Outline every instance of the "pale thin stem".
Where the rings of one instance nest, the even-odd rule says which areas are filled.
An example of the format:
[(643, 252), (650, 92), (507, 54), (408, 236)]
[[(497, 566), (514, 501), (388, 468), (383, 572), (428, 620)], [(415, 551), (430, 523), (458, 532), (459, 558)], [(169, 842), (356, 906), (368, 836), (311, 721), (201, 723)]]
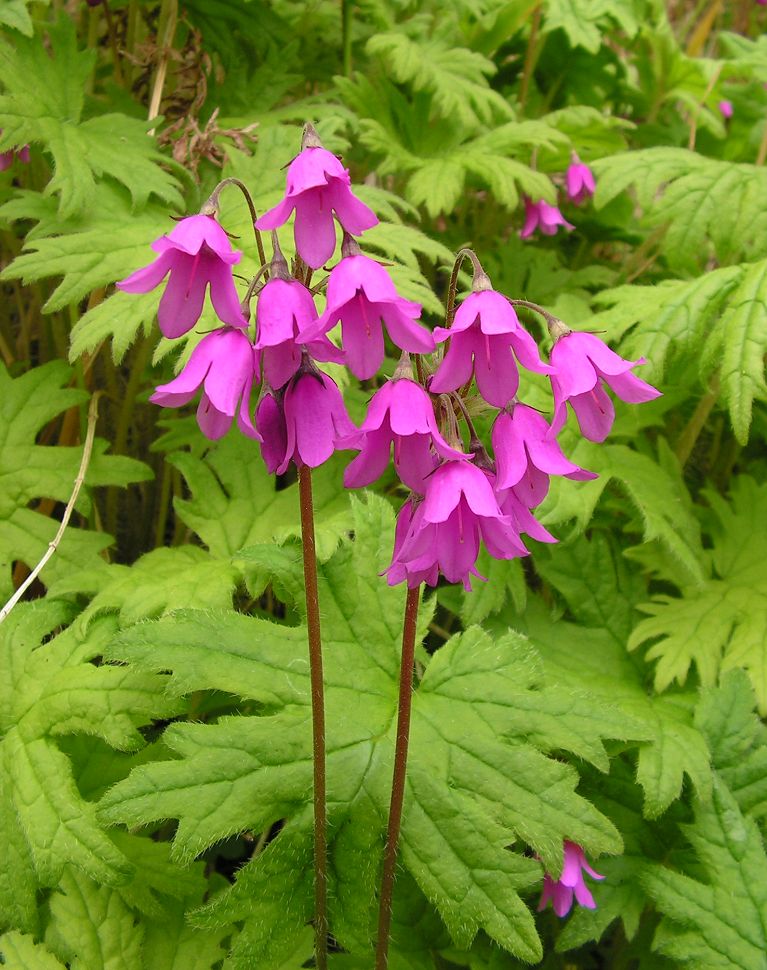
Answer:
[[(163, 0), (161, 15), (165, 16), (164, 29), (160, 43), (160, 56), (153, 84), (150, 100), (148, 115), (150, 121), (159, 116), (159, 111), (166, 79), (169, 60), (170, 49), (175, 33), (178, 16), (178, 0)], [(155, 135), (155, 127), (149, 131), (150, 137)]]
[(28, 576), (0, 611), (0, 622), (4, 621), (52, 557), (61, 541), (69, 522), (85, 478), (92, 451), (97, 417), (99, 392), (92, 396), (89, 407), (87, 429), (80, 466), (74, 482), (73, 490), (64, 512), (60, 525), (54, 537), (43, 556)]
[(305, 593), (307, 619), (313, 730), (314, 810), (315, 917), (314, 922), (316, 970), (327, 970), (327, 940), (328, 930), (327, 907), (327, 826), (325, 724), (323, 672), (312, 489), (311, 468), (302, 464), (298, 469)]
[(698, 119), (703, 106), (711, 93), (719, 78), (722, 69), (724, 65), (720, 63), (714, 71), (703, 95), (697, 104), (691, 118), (690, 130), (688, 141), (688, 150), (693, 151), (695, 147), (697, 132)]
[(678, 438), (675, 450), (678, 460), (682, 466), (686, 465), (694, 448), (698, 438), (706, 423), (719, 397), (720, 384), (718, 373), (713, 377), (709, 390), (699, 401), (694, 413)]
[(767, 158), (767, 120), (766, 118), (763, 132), (758, 151), (755, 162), (756, 166), (762, 166)]
[(522, 77), (520, 87), (519, 103), (521, 109), (524, 109), (528, 93), (530, 81), (540, 53), (539, 33), (542, 9), (540, 2), (533, 12), (530, 35), (525, 55)]
[(420, 585), (408, 589), (404, 616), (396, 741), (390, 807), (379, 904), (379, 915), (375, 970), (387, 970), (393, 894), (399, 837), (404, 800), (413, 688), (414, 661), (420, 591)]

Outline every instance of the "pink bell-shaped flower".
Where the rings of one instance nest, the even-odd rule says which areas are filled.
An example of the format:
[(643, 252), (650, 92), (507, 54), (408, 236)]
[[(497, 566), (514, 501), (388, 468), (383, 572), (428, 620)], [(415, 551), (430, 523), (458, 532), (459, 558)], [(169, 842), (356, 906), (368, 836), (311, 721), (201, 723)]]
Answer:
[(202, 385), (203, 393), (197, 412), (198, 423), (204, 435), (214, 441), (227, 432), (236, 413), (239, 430), (249, 437), (260, 440), (260, 436), (251, 420), (249, 402), (253, 381), (258, 379), (258, 366), (257, 353), (247, 336), (240, 329), (224, 328), (206, 335), (195, 348), (183, 370), (174, 380), (157, 388), (149, 400), (164, 407), (178, 407), (188, 403)]
[(721, 100), (718, 104), (718, 108), (722, 116), (726, 121), (732, 118), (734, 113), (734, 109), (731, 101), (727, 100)]
[(594, 176), (589, 166), (582, 162), (577, 155), (573, 154), (572, 161), (567, 170), (565, 176), (567, 196), (574, 204), (579, 205), (587, 199), (594, 195), (595, 189), (595, 181)]
[(288, 166), (286, 195), (281, 202), (258, 219), (255, 226), (260, 230), (272, 230), (284, 225), (295, 208), (294, 236), (297, 252), (308, 266), (316, 270), (330, 259), (335, 249), (336, 237), (333, 217), (334, 213), (344, 230), (352, 235), (358, 235), (377, 224), (378, 220), (374, 212), (352, 194), (350, 175), (335, 155), (323, 148), (313, 128), (308, 124), (305, 129), (301, 152)]
[(634, 361), (625, 360), (612, 350), (601, 340), (592, 333), (568, 331), (557, 339), (551, 351), (551, 362), (555, 369), (551, 379), (554, 396), (554, 413), (550, 432), (552, 436), (558, 434), (566, 420), (566, 402), (570, 403), (576, 415), (581, 432), (588, 440), (602, 442), (609, 433), (615, 418), (614, 406), (603, 387), (606, 383), (620, 399), (630, 403), (643, 403), (660, 396), (660, 391), (630, 373), (632, 368), (646, 362), (644, 358)]
[(345, 470), (344, 483), (347, 488), (358, 488), (370, 484), (382, 475), (388, 465), (392, 444), (394, 445), (394, 464), (400, 479), (412, 490), (422, 494), (426, 487), (426, 480), (438, 463), (438, 457), (458, 460), (469, 457), (449, 446), (439, 430), (430, 398), (426, 391), (411, 378), (396, 378), (386, 382), (371, 400), (367, 414), (358, 432), (340, 441), (338, 446), (342, 448), (361, 448), (360, 453)]
[(206, 289), (210, 285), (210, 294), (214, 309), (222, 322), (233, 327), (246, 328), (247, 323), (241, 310), (232, 274), (232, 266), (239, 262), (242, 254), (233, 250), (226, 233), (212, 215), (198, 214), (181, 219), (170, 232), (152, 243), (152, 247), (159, 255), (155, 261), (116, 284), (118, 288), (130, 293), (145, 293), (157, 287), (170, 272), (170, 277), (159, 304), (158, 321), (162, 333), (169, 338), (179, 337), (194, 327), (202, 312)]
[(414, 511), (406, 534), (387, 574), (389, 584), (393, 585), (405, 578), (412, 588), (426, 576), (432, 576), (435, 564), (449, 582), (461, 582), (467, 590), (471, 590), (470, 575), (479, 576), (475, 566), (481, 539), (494, 558), (509, 559), (527, 555), (528, 551), (510, 522), (499, 507), (490, 478), (480, 467), (469, 461), (447, 461), (438, 467), (428, 479), (425, 497)]
[(300, 281), (273, 277), (265, 285), (259, 294), (257, 308), (257, 334), (256, 349), (261, 351), (265, 379), (275, 389), (282, 388), (297, 371), (301, 363), (303, 343), (314, 359), (326, 362), (344, 363), (344, 354), (325, 336), (320, 334), (309, 342), (305, 340), (304, 334), (318, 319), (315, 305), (311, 293)]
[(438, 343), (450, 339), (449, 348), (430, 384), (430, 391), (437, 393), (456, 390), (471, 380), (473, 371), (481, 396), (495, 407), (504, 407), (516, 394), (519, 384), (519, 375), (515, 358), (527, 369), (540, 374), (552, 374), (552, 368), (541, 360), (535, 341), (520, 323), (513, 307), (503, 295), (489, 288), (483, 288), (471, 293), (458, 308), (451, 328), (436, 328), (434, 334)]
[(256, 409), (256, 426), (261, 436), (261, 451), (264, 462), (270, 474), (275, 474), (284, 460), (287, 446), (287, 431), (281, 393), (265, 388)]
[(325, 462), (337, 447), (338, 440), (353, 433), (356, 429), (348, 416), (341, 393), (333, 380), (315, 368), (306, 358), (299, 372), (286, 386), (283, 399), (283, 409), (286, 431), (286, 445), (282, 460), (276, 470), (279, 475), (285, 472), (291, 460), (310, 467), (317, 467)]
[(596, 904), (590, 891), (585, 882), (583, 872), (600, 881), (603, 877), (590, 867), (586, 859), (583, 849), (575, 843), (567, 840), (564, 843), (564, 863), (561, 877), (556, 880), (546, 872), (544, 879), (544, 886), (538, 910), (543, 911), (551, 900), (556, 916), (563, 917), (571, 910), (574, 897), (580, 906), (590, 909), (596, 909)]
[(517, 403), (509, 406), (498, 415), (492, 429), (492, 442), (497, 470), (496, 490), (512, 489), (516, 497), (526, 508), (534, 508), (542, 502), (549, 490), (549, 476), (554, 474), (580, 481), (597, 479), (597, 475), (574, 464), (565, 457), (560, 447), (550, 434), (549, 424), (538, 411), (523, 404)]
[(554, 236), (560, 226), (571, 232), (575, 227), (565, 219), (558, 207), (541, 200), (536, 203), (525, 196), (525, 223), (519, 234), (521, 239), (529, 238), (537, 228), (543, 235)]
[(340, 319), (342, 331), (342, 342), (349, 368), (361, 380), (372, 377), (380, 367), (384, 357), (383, 322), (393, 342), (402, 350), (417, 353), (432, 353), (435, 347), (434, 337), (430, 331), (415, 322), (421, 314), (421, 305), (400, 297), (386, 269), (374, 260), (360, 253), (355, 243), (345, 237), (344, 244), (344, 257), (331, 272), (327, 288), (327, 307), (316, 325), (306, 332), (310, 336), (328, 332)]
[(414, 516), (423, 499), (419, 496), (412, 496), (402, 506), (397, 516), (392, 561), (386, 572), (388, 585), (397, 585), (406, 580), (409, 587), (414, 588), (423, 583), (432, 586), (436, 586), (439, 580), (439, 565), (433, 560), (420, 570), (414, 568), (400, 561), (399, 555), (405, 541), (409, 536)]

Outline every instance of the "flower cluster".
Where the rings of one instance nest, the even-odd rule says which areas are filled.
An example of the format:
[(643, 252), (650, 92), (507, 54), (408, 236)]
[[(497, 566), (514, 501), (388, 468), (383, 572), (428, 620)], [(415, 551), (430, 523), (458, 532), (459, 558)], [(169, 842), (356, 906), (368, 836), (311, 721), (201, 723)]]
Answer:
[[(200, 339), (177, 378), (157, 388), (151, 400), (164, 407), (184, 406), (202, 389), (197, 415), (200, 428), (210, 440), (222, 437), (235, 419), (241, 433), (259, 442), (268, 471), (282, 475), (292, 465), (318, 467), (338, 449), (358, 452), (345, 470), (344, 483), (349, 489), (369, 485), (385, 473), (391, 460), (408, 495), (398, 515), (391, 563), (386, 571), (388, 584), (435, 585), (442, 579), (471, 588), (481, 544), (498, 560), (527, 556), (524, 535), (545, 543), (557, 541), (533, 515), (549, 491), (551, 475), (584, 482), (597, 476), (568, 459), (556, 439), (571, 408), (585, 438), (603, 442), (614, 422), (614, 406), (608, 390), (626, 402), (647, 402), (660, 392), (631, 373), (638, 362), (624, 360), (592, 333), (574, 332), (534, 303), (511, 299), (495, 289), (473, 251), (461, 250), (454, 269), (444, 326), (431, 330), (420, 321), (422, 306), (400, 296), (386, 267), (363, 253), (355, 239), (377, 223), (376, 215), (352, 193), (349, 173), (306, 125), (301, 151), (288, 167), (286, 196), (254, 223), (257, 232), (271, 230), (272, 256), (251, 281), (241, 301), (232, 271), (242, 258), (217, 220), (219, 191), (236, 180), (223, 180), (199, 214), (184, 218), (152, 245), (158, 258), (117, 285), (126, 292), (145, 293), (166, 281), (158, 309), (159, 328), (169, 339), (185, 335), (199, 322), (207, 292), (221, 326)], [(385, 361), (387, 342), (401, 354), (397, 369), (374, 392), (359, 428), (349, 419), (339, 387), (319, 365), (344, 364), (359, 380), (372, 381)], [(560, 916), (570, 908), (573, 895), (583, 905), (594, 905), (580, 871), (591, 872), (579, 847), (566, 842), (564, 872), (558, 881), (547, 875), (542, 906), (550, 898)], [(527, 371), (550, 383), (552, 395), (551, 421), (519, 396)], [(553, 344), (548, 361), (516, 313), (519, 306), (543, 315)], [(577, 205), (594, 191), (593, 176), (576, 157), (566, 175), (568, 195)], [(550, 234), (564, 221), (555, 207), (528, 202), (528, 235), (534, 223)], [(338, 224), (341, 231), (340, 257), (325, 280), (325, 305), (319, 313), (310, 277), (336, 254)], [(471, 292), (455, 307), (455, 287), (460, 262), (468, 256), (474, 268)], [(291, 271), (281, 251), (277, 232), (291, 217), (297, 255)], [(472, 415), (494, 412), (490, 434), (491, 456), (478, 435)], [(256, 300), (254, 334), (249, 307)]]
[(550, 900), (557, 916), (564, 917), (572, 907), (573, 897), (580, 906), (590, 909), (596, 909), (596, 904), (583, 876), (584, 871), (597, 880), (604, 878), (589, 866), (583, 850), (579, 845), (570, 841), (564, 841), (564, 862), (561, 876), (556, 881), (547, 872), (544, 877), (544, 886), (538, 910), (543, 911)]
[[(534, 201), (526, 196), (524, 200), (525, 208), (525, 223), (519, 235), (524, 239), (529, 238), (537, 230), (544, 235), (551, 236), (556, 234), (560, 226), (569, 231), (575, 229), (574, 225), (567, 221), (558, 207), (543, 200)], [(577, 154), (573, 153), (572, 159), (564, 177), (567, 199), (578, 207), (595, 193), (595, 180), (591, 169), (581, 161)]]

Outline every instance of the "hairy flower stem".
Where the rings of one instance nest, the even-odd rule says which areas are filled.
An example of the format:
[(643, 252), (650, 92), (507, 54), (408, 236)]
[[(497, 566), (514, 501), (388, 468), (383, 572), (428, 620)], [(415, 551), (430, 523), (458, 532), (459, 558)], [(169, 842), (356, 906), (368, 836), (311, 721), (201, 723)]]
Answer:
[(310, 669), (313, 737), (314, 805), (315, 916), (314, 921), (316, 970), (327, 970), (327, 834), (325, 726), (323, 671), (314, 524), (311, 470), (307, 465), (301, 465), (298, 469), (304, 574)]
[(375, 970), (387, 970), (390, 927), (392, 914), (392, 902), (399, 835), (403, 807), (411, 713), (415, 646), (420, 586), (408, 589), (404, 615), (397, 728), (391, 798), (379, 904), (379, 915)]

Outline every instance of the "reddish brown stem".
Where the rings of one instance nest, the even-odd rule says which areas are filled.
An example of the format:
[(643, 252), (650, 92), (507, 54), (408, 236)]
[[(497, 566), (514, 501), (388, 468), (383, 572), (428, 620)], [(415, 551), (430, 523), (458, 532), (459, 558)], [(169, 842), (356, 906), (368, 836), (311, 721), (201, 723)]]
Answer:
[(415, 644), (420, 593), (420, 585), (408, 590), (404, 615), (397, 728), (391, 798), (379, 904), (379, 915), (375, 970), (387, 970), (390, 927), (392, 915), (392, 903), (399, 836), (403, 808), (411, 714)]
[(327, 838), (325, 721), (323, 671), (316, 554), (314, 525), (311, 468), (302, 464), (298, 470), (303, 556), (310, 670), (313, 736), (314, 800), (315, 914), (314, 922), (316, 970), (327, 970), (327, 942), (328, 930), (327, 907)]

